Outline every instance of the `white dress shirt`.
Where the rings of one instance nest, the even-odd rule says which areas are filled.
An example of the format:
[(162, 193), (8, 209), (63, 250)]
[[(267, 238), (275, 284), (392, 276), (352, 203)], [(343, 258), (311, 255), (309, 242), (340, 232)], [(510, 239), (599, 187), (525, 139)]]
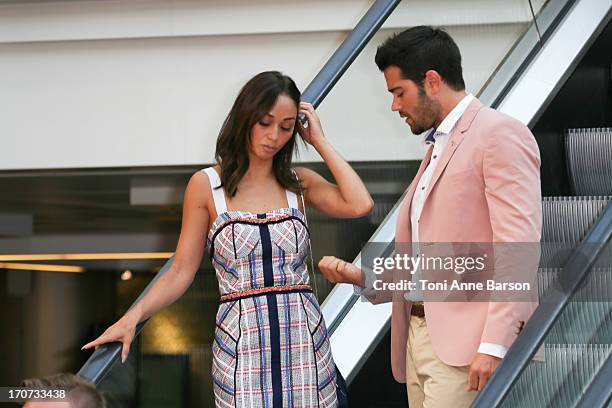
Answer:
[[(467, 108), (474, 98), (472, 94), (467, 94), (448, 114), (442, 121), (438, 127), (427, 133), (423, 141), (428, 149), (431, 145), (433, 141), (428, 141), (432, 136), (435, 141), (430, 161), (418, 182), (411, 204), (410, 213), (411, 223), (412, 229), (411, 233), (413, 245), (413, 254), (420, 257), (419, 240), (419, 223), (421, 215), (425, 202), (425, 196), (431, 182), (433, 175), (445, 149), (451, 133), (459, 120)], [(508, 350), (505, 346), (490, 343), (481, 343), (477, 352), (503, 358)], [(417, 290), (413, 290), (405, 294), (406, 298), (411, 301), (423, 301), (423, 294), (418, 284)], [(421, 274), (418, 267), (414, 272), (412, 280), (418, 282)]]

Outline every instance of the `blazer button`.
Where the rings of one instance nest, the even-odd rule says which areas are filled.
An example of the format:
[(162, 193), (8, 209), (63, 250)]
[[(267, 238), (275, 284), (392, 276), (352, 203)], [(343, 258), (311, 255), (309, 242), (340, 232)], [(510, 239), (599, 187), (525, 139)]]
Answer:
[(525, 321), (521, 321), (523, 320), (519, 321), (519, 325), (517, 331), (516, 330), (515, 334), (519, 335), (522, 331), (524, 327), (525, 323)]

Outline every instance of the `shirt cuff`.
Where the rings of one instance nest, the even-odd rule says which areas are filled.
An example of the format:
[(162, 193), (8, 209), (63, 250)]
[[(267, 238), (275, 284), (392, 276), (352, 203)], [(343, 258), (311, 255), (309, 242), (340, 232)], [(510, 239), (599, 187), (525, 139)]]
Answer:
[(504, 346), (492, 343), (482, 342), (477, 351), (478, 353), (490, 355), (502, 359), (504, 358), (508, 350), (508, 348)]
[(364, 276), (364, 288), (358, 285), (354, 285), (354, 294), (358, 295), (362, 295), (364, 290), (373, 289), (373, 286), (376, 275), (371, 269), (361, 264), (361, 272)]

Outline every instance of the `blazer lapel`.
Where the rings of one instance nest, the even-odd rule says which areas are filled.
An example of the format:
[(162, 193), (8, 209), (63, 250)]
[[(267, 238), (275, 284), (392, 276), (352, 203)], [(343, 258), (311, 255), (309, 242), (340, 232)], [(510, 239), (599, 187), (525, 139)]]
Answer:
[(476, 99), (474, 99), (469, 105), (452, 132), (450, 136), (441, 158), (432, 176), (432, 178), (425, 195), (424, 202), (426, 203), (427, 200), (436, 183), (445, 169), (453, 155), (464, 138), (466, 133), (478, 112), (483, 106), (481, 102)]

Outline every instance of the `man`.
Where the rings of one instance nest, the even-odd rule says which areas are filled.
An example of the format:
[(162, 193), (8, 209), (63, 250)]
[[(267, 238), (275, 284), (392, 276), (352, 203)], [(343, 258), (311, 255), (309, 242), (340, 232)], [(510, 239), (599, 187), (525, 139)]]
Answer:
[(29, 400), (24, 404), (24, 408), (104, 408), (105, 404), (103, 399), (96, 389), (93, 383), (72, 374), (62, 373), (40, 379), (27, 379), (22, 382), (21, 387), (36, 389), (61, 389), (66, 391), (66, 397), (57, 401)]
[[(396, 252), (400, 243), (473, 242), (503, 243), (514, 242), (539, 242), (541, 231), (540, 157), (537, 143), (528, 128), (514, 119), (482, 105), (476, 98), (466, 92), (462, 72), (460, 51), (451, 37), (442, 30), (422, 26), (409, 29), (388, 39), (378, 48), (375, 60), (385, 79), (388, 91), (393, 95), (392, 111), (398, 112), (415, 134), (427, 133), (428, 150), (402, 204), (396, 227)], [(529, 302), (439, 302), (423, 301), (423, 292), (412, 290), (399, 302), (393, 301), (391, 332), (391, 354), (393, 375), (398, 382), (406, 382), (410, 407), (468, 407), (495, 370), (536, 306)], [(345, 282), (365, 287), (362, 294), (374, 303), (382, 301), (373, 289), (370, 275), (365, 276), (356, 266), (329, 255), (320, 261), (319, 268), (331, 282)]]

